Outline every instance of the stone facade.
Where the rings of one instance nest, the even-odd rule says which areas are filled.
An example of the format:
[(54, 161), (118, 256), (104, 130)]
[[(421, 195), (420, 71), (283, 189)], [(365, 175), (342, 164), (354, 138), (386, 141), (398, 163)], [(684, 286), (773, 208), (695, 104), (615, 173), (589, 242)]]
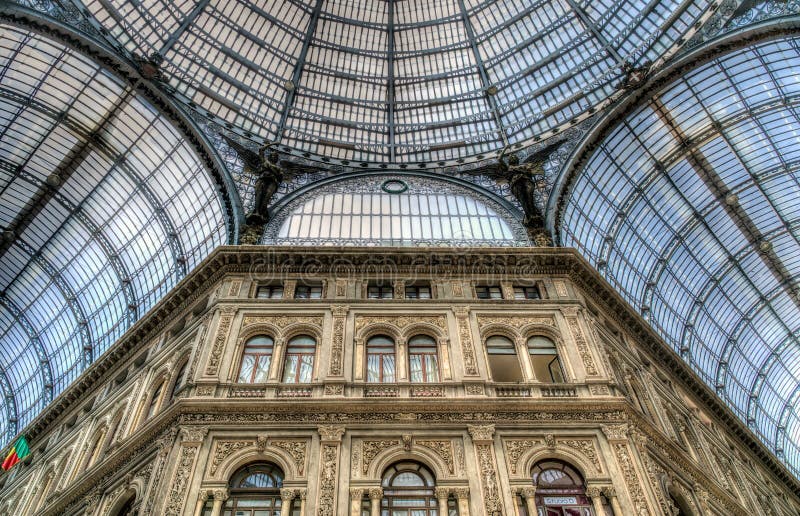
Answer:
[[(315, 250), (249, 247), (218, 249), (25, 430), (34, 454), (7, 476), (0, 492), (0, 514), (114, 515), (131, 498), (138, 515), (218, 515), (229, 498), (229, 478), (241, 467), (261, 460), (277, 465), (285, 475), (280, 494), (285, 514), (362, 516), (382, 501), (381, 474), (395, 462), (413, 460), (425, 465), (436, 477), (435, 497), (444, 508), (451, 502), (461, 515), (532, 515), (538, 500), (530, 472), (536, 463), (549, 458), (567, 462), (581, 473), (595, 514), (651, 515), (694, 514), (699, 515), (800, 514), (800, 486), (679, 360), (573, 251), (560, 249), (478, 249), (465, 254), (443, 249), (381, 249), (382, 255), (363, 249)], [(370, 383), (366, 377), (366, 342), (374, 335), (388, 335), (396, 342), (396, 378), (390, 383)], [(242, 352), (248, 338), (266, 333), (275, 343), (265, 383), (238, 382)], [(566, 381), (557, 384), (535, 376), (524, 342), (536, 334), (555, 341)], [(518, 383), (495, 383), (485, 341), (494, 334), (514, 341), (522, 375)], [(306, 334), (316, 341), (310, 382), (284, 384), (282, 370), (289, 340)], [(435, 341), (439, 382), (411, 383), (407, 343), (419, 334)], [(257, 285), (279, 282), (324, 284), (322, 299), (254, 299)], [(395, 299), (365, 299), (366, 283), (377, 280), (393, 282)], [(404, 299), (402, 284), (430, 283), (434, 300)], [(519, 283), (538, 285), (541, 299), (513, 299), (513, 286)], [(475, 285), (502, 285), (503, 299), (476, 299)]]

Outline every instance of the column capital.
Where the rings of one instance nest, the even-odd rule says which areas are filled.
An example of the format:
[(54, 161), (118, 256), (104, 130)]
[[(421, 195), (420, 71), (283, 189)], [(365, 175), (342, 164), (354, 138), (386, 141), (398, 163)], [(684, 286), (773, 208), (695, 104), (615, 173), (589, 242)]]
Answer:
[(295, 498), (296, 494), (294, 489), (288, 488), (284, 488), (280, 489), (280, 496), (282, 501), (285, 502), (290, 502)]
[(199, 427), (181, 427), (181, 445), (187, 446), (194, 445), (198, 445), (202, 443), (208, 431), (208, 427), (203, 426)]
[(451, 488), (447, 487), (436, 487), (435, 490), (435, 497), (438, 499), (447, 499), (449, 496), (451, 492)]
[(596, 486), (594, 486), (586, 488), (586, 494), (591, 498), (596, 498), (601, 496), (601, 488)]
[(468, 431), (473, 441), (492, 441), (495, 430), (495, 426), (492, 424), (485, 425), (468, 425)]
[(345, 432), (345, 427), (342, 425), (323, 425), (318, 427), (318, 432), (323, 442), (333, 442), (340, 443)]
[(351, 500), (355, 501), (359, 501), (362, 499), (365, 492), (364, 488), (355, 487), (351, 487), (349, 491)]
[(457, 499), (460, 500), (468, 499), (469, 497), (469, 487), (458, 487), (453, 489), (454, 494)]
[(613, 498), (617, 496), (617, 493), (615, 487), (611, 486), (603, 486), (601, 489), (603, 494), (609, 499)]
[(306, 488), (302, 488), (300, 489), (296, 489), (295, 491), (297, 496), (302, 500), (306, 500), (307, 496), (307, 490)]
[(218, 489), (213, 491), (213, 499), (216, 501), (222, 501), (222, 502), (226, 501), (229, 497), (229, 493), (227, 489)]
[(383, 496), (383, 491), (382, 487), (373, 487), (369, 489), (369, 496), (370, 500), (375, 501), (379, 501)]
[(524, 486), (526, 487), (522, 487), (518, 488), (518, 492), (526, 499), (534, 497), (536, 492), (537, 488), (536, 486)]

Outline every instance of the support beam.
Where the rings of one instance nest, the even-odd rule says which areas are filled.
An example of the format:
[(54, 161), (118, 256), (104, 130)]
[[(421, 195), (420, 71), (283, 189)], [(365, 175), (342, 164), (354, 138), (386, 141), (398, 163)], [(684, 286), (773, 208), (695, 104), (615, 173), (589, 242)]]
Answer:
[(394, 163), (396, 161), (395, 134), (395, 102), (394, 65), (395, 42), (394, 39), (394, 0), (387, 0), (388, 15), (387, 34), (388, 55), (387, 58), (388, 62), (387, 81), (387, 109), (388, 133), (390, 157), (390, 162)]
[(180, 25), (170, 36), (160, 49), (158, 53), (162, 57), (166, 56), (167, 54), (178, 40), (199, 15), (201, 14), (210, 1), (211, 0), (199, 0), (190, 13), (183, 19)]
[(286, 98), (281, 115), (276, 134), (276, 141), (281, 142), (287, 122), (289, 114), (293, 105), (296, 93), (305, 64), (309, 48), (315, 32), (322, 9), (324, 0), (317, 0), (306, 30), (302, 48), (292, 74), (291, 82), (293, 86), (286, 94)]
[(483, 87), (484, 94), (493, 113), (498, 135), (504, 148), (508, 148), (509, 144), (502, 121), (499, 109), (494, 95), (489, 93), (489, 88), (494, 86), (491, 82), (479, 50), (477, 44), (476, 37), (465, 5), (464, 0), (458, 0), (462, 21), (465, 27), (469, 42)]
[[(53, 400), (53, 387), (54, 381), (52, 368), (45, 348), (39, 339), (39, 333), (34, 327), (29, 320), (16, 304), (4, 294), (0, 292), (0, 305), (4, 306), (11, 314), (27, 335), (36, 353), (39, 360), (39, 369), (41, 377), (42, 397), (43, 406)], [(15, 408), (18, 412), (19, 407)]]

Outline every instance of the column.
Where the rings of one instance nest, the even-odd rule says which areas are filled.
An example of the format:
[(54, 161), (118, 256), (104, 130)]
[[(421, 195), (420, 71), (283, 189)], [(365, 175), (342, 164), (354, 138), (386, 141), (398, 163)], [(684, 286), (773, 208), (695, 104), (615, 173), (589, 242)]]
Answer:
[(528, 487), (524, 487), (520, 489), (520, 492), (524, 498), (528, 515), (531, 516), (535, 516), (538, 514), (536, 504), (535, 496), (536, 490), (536, 486), (530, 486)]
[(361, 516), (361, 506), (364, 493), (365, 490), (362, 488), (350, 488), (350, 499), (351, 505), (350, 516)]
[(340, 425), (324, 425), (317, 428), (320, 436), (320, 459), (318, 489), (317, 516), (336, 516), (336, 498), (338, 487), (338, 466), (342, 437), (345, 431), (345, 427)]
[(274, 340), (273, 354), (270, 363), (270, 367), (268, 373), (268, 380), (278, 380), (278, 375), (283, 364), (285, 341), (282, 337), (276, 337)]
[(458, 512), (460, 516), (470, 516), (469, 497), (469, 487), (460, 487), (454, 489), (454, 493), (458, 504)]
[(383, 495), (383, 491), (381, 487), (374, 487), (369, 489), (369, 493), (371, 512), (371, 516), (380, 516), (381, 510), (381, 503)]
[(291, 508), (292, 502), (295, 497), (295, 490), (288, 488), (280, 488), (281, 506), (281, 516), (290, 516), (291, 512)]
[(213, 496), (214, 502), (213, 500), (212, 516), (220, 516), (222, 513), (222, 508), (224, 503), (228, 498), (228, 492), (226, 489), (214, 490)]
[(194, 513), (194, 516), (201, 516), (203, 508), (205, 503), (208, 499), (208, 491), (202, 489), (199, 494)]
[(602, 504), (602, 498), (601, 489), (598, 487), (590, 487), (586, 489), (586, 493), (591, 499), (594, 511), (596, 516), (601, 516), (604, 514)]
[(439, 515), (444, 516), (448, 516), (448, 500), (450, 492), (450, 489), (446, 487), (436, 487), (435, 490), (435, 495), (437, 499), (438, 503)]
[(602, 491), (611, 504), (614, 516), (623, 516), (623, 512), (618, 500), (616, 490), (613, 486), (602, 487)]
[(188, 488), (194, 472), (194, 464), (208, 429), (204, 427), (185, 426), (181, 428), (181, 441), (176, 462), (175, 471), (172, 478), (171, 485), (166, 501), (166, 506), (163, 514), (173, 516), (184, 514)]
[(305, 516), (305, 509), (307, 494), (307, 489), (300, 489), (296, 490), (297, 493), (300, 498), (300, 514), (301, 516)]

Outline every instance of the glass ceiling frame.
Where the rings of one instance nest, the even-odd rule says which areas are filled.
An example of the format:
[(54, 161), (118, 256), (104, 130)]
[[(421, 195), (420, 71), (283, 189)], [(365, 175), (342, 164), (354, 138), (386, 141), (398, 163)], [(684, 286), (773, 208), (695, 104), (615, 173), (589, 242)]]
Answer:
[[(558, 177), (548, 208), (548, 220), (561, 245), (575, 245), (674, 348), (703, 379), (796, 475), (800, 469), (800, 422), (797, 405), (800, 395), (800, 331), (792, 314), (800, 310), (797, 252), (800, 242), (800, 219), (785, 193), (800, 190), (800, 157), (786, 151), (788, 143), (800, 127), (800, 92), (787, 75), (793, 59), (800, 59), (800, 22), (797, 18), (766, 23), (736, 31), (690, 52), (629, 97), (597, 123)], [(697, 284), (689, 274), (682, 274), (683, 291), (666, 291), (677, 268), (693, 269), (689, 263), (677, 264), (688, 251), (696, 263), (717, 263), (701, 272), (705, 279)], [(575, 205), (590, 192), (607, 208)], [(715, 312), (720, 303), (737, 306), (734, 318)], [(716, 342), (703, 334), (709, 319), (722, 341)], [(703, 258), (716, 249), (724, 250), (715, 259)], [(658, 214), (662, 221), (649, 222), (648, 213)], [(742, 59), (753, 68), (753, 76), (747, 75)], [(731, 288), (742, 294), (738, 299), (727, 294)], [(608, 172), (610, 166), (622, 167), (619, 174)], [(753, 348), (755, 342), (764, 342), (764, 351)], [(694, 235), (708, 234), (704, 241)]]
[[(20, 354), (16, 363), (0, 364), (0, 382), (6, 417), (0, 417), (0, 440), (7, 442), (216, 245), (236, 242), (240, 216), (239, 197), (219, 158), (181, 111), (138, 78), (130, 65), (99, 46), (101, 43), (17, 6), (3, 5), (0, 10), (5, 51), (0, 68), (0, 133), (3, 135), (4, 151), (0, 152), (3, 239), (0, 248), (5, 271), (0, 295), (0, 335), (6, 353)], [(135, 229), (136, 220), (116, 213), (99, 217), (97, 200), (106, 198), (112, 185), (131, 185), (126, 195), (118, 195), (119, 211), (128, 203), (146, 216), (146, 229)], [(81, 89), (62, 82), (61, 94), (68, 102), (55, 99), (49, 77), (75, 70), (85, 74)], [(132, 254), (152, 252), (140, 246), (153, 237), (147, 235), (161, 234), (158, 253), (169, 260), (130, 260)], [(51, 319), (34, 305), (38, 302), (19, 293), (36, 291), (42, 299), (57, 296), (50, 301)], [(167, 173), (175, 183), (190, 190), (168, 194), (157, 174)], [(64, 235), (71, 235), (76, 244), (87, 239), (81, 250), (67, 250)], [(110, 101), (104, 101), (108, 93), (97, 93), (97, 88), (118, 89)], [(142, 277), (150, 277), (153, 290), (143, 291)], [(76, 190), (79, 183), (97, 178), (97, 184)], [(59, 255), (76, 255), (69, 265)], [(153, 266), (169, 273), (160, 279)], [(44, 67), (39, 65), (40, 56), (52, 63)], [(86, 107), (105, 103), (104, 111)], [(155, 251), (156, 241), (144, 244)], [(52, 154), (54, 149), (62, 149), (63, 155)], [(188, 237), (189, 230), (203, 233)], [(190, 201), (194, 207), (179, 207)], [(29, 30), (48, 33), (45, 37)], [(107, 323), (98, 326), (99, 317)], [(35, 85), (29, 92), (25, 85)]]

